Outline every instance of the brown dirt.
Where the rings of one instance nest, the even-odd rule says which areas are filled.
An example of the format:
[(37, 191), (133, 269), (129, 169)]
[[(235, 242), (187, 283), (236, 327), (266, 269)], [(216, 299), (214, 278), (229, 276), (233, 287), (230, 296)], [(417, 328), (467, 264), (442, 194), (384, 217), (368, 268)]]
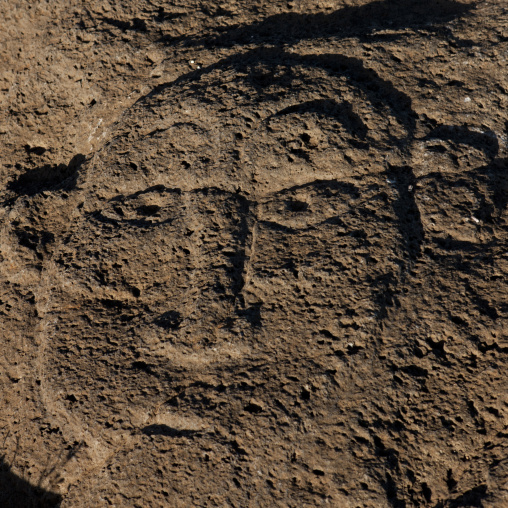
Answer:
[(508, 168), (508, 10), (503, 0), (393, 0), (225, 1), (217, 5), (195, 0), (1, 2), (0, 65), (0, 181), (0, 243), (1, 427), (0, 506), (265, 507), (508, 507), (508, 384), (507, 380)]

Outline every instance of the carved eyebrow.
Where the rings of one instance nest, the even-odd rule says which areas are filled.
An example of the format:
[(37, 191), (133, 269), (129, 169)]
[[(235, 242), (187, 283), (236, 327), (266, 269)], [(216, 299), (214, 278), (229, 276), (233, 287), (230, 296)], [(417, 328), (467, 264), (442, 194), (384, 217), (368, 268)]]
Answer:
[[(181, 76), (172, 82), (161, 85), (157, 87), (144, 97), (138, 100), (137, 104), (141, 105), (144, 100), (154, 99), (176, 85), (190, 83), (192, 88), (189, 92), (194, 97), (201, 101), (206, 98), (208, 89), (223, 82), (222, 78), (205, 86), (199, 81), (201, 77), (218, 70), (222, 71), (228, 68), (233, 68), (237, 72), (247, 73), (240, 76), (246, 82), (255, 75), (255, 64), (263, 64), (270, 68), (280, 64), (289, 70), (298, 65), (308, 69), (314, 68), (321, 69), (328, 73), (330, 77), (339, 76), (345, 77), (354, 87), (362, 91), (371, 104), (379, 104), (380, 98), (382, 102), (405, 128), (409, 138), (415, 133), (418, 115), (412, 108), (412, 100), (409, 95), (395, 87), (391, 81), (383, 78), (374, 70), (365, 66), (364, 62), (359, 58), (334, 53), (302, 55), (288, 52), (277, 47), (254, 49), (227, 57), (207, 67)], [(263, 87), (255, 86), (258, 96), (262, 97), (264, 93)], [(273, 81), (278, 80), (277, 76), (273, 76)]]
[(339, 103), (336, 99), (325, 98), (315, 100), (302, 102), (285, 108), (270, 116), (267, 120), (274, 117), (286, 115), (294, 113), (301, 113), (310, 112), (329, 117), (334, 118), (341, 123), (350, 135), (364, 139), (368, 133), (368, 129), (360, 116), (353, 111), (351, 104), (347, 100)]
[[(360, 189), (354, 184), (350, 182), (337, 179), (331, 179), (327, 180), (319, 179), (320, 180), (315, 180), (283, 189), (273, 194), (272, 196), (282, 197), (286, 198), (291, 197), (291, 193), (307, 189), (313, 189), (317, 191), (317, 194), (323, 194), (328, 193), (331, 191), (339, 192), (353, 196), (358, 196), (360, 193)], [(271, 198), (266, 201), (272, 200), (274, 198)]]
[(146, 229), (158, 227), (164, 224), (171, 224), (176, 219), (172, 218), (166, 219), (156, 222), (141, 218), (131, 219), (115, 219), (107, 216), (101, 211), (97, 211), (89, 214), (88, 219), (94, 222), (97, 222), (106, 225), (111, 225), (116, 227), (120, 227), (125, 224), (139, 228)]

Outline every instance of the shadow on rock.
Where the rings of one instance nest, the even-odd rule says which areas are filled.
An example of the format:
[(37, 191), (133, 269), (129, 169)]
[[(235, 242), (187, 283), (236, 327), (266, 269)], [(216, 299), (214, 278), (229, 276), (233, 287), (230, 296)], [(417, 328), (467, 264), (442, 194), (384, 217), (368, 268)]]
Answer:
[(149, 436), (159, 435), (169, 437), (191, 437), (199, 433), (194, 430), (180, 429), (176, 429), (172, 427), (162, 424), (154, 424), (143, 428), (142, 433)]
[(0, 506), (3, 508), (53, 508), (59, 507), (62, 500), (62, 496), (33, 485), (19, 477), (12, 472), (10, 466), (5, 462), (4, 457), (0, 457)]
[(27, 171), (9, 183), (8, 189), (19, 195), (32, 196), (44, 191), (64, 190), (72, 190), (76, 185), (79, 170), (86, 158), (83, 154), (77, 154), (71, 160), (69, 164), (47, 165)]
[[(380, 0), (360, 6), (348, 6), (330, 13), (304, 14), (290, 12), (275, 15), (249, 25), (238, 25), (226, 28), (219, 33), (193, 37), (164, 37), (164, 42), (171, 44), (182, 42), (186, 45), (224, 46), (228, 47), (253, 43), (284, 44), (294, 44), (302, 40), (329, 36), (343, 38), (355, 36), (365, 41), (378, 38), (376, 32), (382, 30), (400, 30), (408, 28), (418, 29), (423, 28), (428, 29), (433, 25), (438, 25), (450, 35), (449, 30), (443, 25), (451, 20), (467, 13), (472, 9), (472, 5), (466, 5), (453, 0), (431, 0), (427, 2), (416, 0)], [(380, 38), (385, 39), (386, 35), (381, 33)]]

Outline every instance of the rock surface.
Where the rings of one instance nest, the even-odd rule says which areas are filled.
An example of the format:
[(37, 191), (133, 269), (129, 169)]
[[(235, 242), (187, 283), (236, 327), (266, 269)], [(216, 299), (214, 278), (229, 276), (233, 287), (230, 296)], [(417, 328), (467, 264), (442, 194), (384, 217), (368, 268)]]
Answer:
[(0, 36), (0, 150), (0, 296), (2, 453), (0, 500), (2, 506), (182, 506), (498, 507), (508, 503), (507, 418), (508, 204), (508, 10), (502, 1), (436, 0), (354, 0), (267, 2), (226, 1), (215, 6), (193, 0), (90, 2), (56, 0), (35, 5), (20, 1), (0, 4), (5, 29)]

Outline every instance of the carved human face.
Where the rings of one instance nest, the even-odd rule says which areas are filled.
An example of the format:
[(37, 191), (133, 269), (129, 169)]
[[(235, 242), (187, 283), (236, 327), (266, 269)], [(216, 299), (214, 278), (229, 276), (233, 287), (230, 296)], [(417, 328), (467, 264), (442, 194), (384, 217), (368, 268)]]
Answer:
[[(376, 322), (386, 311), (390, 290), (401, 269), (399, 235), (392, 206), (393, 192), (384, 175), (383, 150), (370, 150), (368, 122), (381, 122), (372, 105), (357, 114), (331, 90), (353, 93), (339, 76), (324, 72), (318, 91), (306, 82), (305, 67), (277, 69), (279, 79), (296, 83), (286, 97), (272, 96), (269, 86), (257, 90), (247, 78), (245, 96), (218, 100), (223, 85), (228, 83), (228, 70), (223, 71), (220, 88), (213, 70), (196, 81), (179, 82), (133, 106), (120, 120), (107, 145), (91, 160), (79, 184), (80, 206), (56, 252), (46, 280), (52, 285), (41, 340), (45, 345), (46, 392), (56, 415), (83, 427), (81, 438), (93, 437), (109, 444), (118, 432), (151, 432), (156, 425), (187, 432), (207, 432), (215, 425), (238, 425), (244, 411), (257, 413), (274, 404), (273, 393), (284, 407), (282, 388), (289, 382), (294, 362), (306, 358), (301, 367), (304, 399), (312, 380), (331, 391), (339, 357), (361, 350), (375, 334)], [(269, 366), (266, 389), (245, 382), (248, 370), (257, 365)], [(356, 131), (361, 133), (357, 151), (345, 151)], [(264, 70), (255, 70), (251, 80), (262, 80)], [(380, 134), (372, 133), (382, 145)]]

